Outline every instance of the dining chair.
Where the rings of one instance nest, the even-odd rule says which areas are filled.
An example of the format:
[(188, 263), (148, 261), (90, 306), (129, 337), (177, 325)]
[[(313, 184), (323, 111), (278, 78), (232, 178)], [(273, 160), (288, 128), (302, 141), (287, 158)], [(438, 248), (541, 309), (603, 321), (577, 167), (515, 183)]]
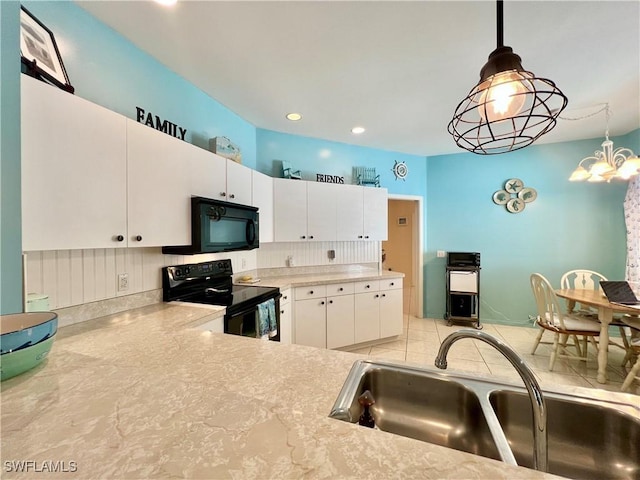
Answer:
[[(636, 380), (640, 381), (640, 337), (637, 337), (630, 340), (630, 348), (632, 353), (630, 361), (633, 365), (627, 375), (621, 387), (621, 391), (627, 391), (635, 379)], [(640, 317), (625, 317), (624, 320), (628, 325), (638, 331), (640, 331)]]
[[(590, 341), (597, 348), (595, 338), (600, 332), (600, 325), (592, 320), (575, 313), (568, 313), (560, 307), (559, 301), (552, 286), (544, 276), (538, 273), (534, 273), (529, 277), (538, 313), (536, 321), (540, 331), (535, 341), (531, 354), (535, 354), (536, 349), (540, 343), (550, 344), (552, 342), (541, 342), (542, 336), (545, 331), (551, 331), (554, 335), (553, 345), (548, 370), (552, 371), (557, 358), (564, 358), (572, 360), (587, 361), (587, 346)], [(574, 348), (575, 352), (571, 351), (570, 347)], [(570, 338), (574, 343), (569, 343)]]
[[(562, 289), (571, 289), (600, 290), (600, 282), (608, 280), (605, 276), (595, 271), (584, 269), (574, 269), (566, 272), (562, 275), (560, 283)], [(630, 347), (629, 336), (629, 326), (625, 323), (620, 315), (615, 315), (609, 326), (618, 327), (622, 343), (622, 345), (610, 337), (609, 344), (625, 350), (625, 355), (622, 364), (624, 366), (631, 362), (633, 355), (633, 351)], [(597, 309), (586, 305), (578, 304), (577, 313), (597, 321), (598, 319), (598, 313)]]

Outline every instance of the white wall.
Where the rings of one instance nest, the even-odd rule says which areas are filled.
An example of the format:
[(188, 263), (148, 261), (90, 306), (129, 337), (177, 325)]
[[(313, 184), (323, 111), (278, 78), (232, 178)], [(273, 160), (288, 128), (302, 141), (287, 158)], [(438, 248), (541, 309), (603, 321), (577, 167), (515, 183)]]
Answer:
[[(161, 248), (142, 248), (42, 251), (25, 253), (25, 292), (49, 295), (49, 309), (58, 309), (162, 288), (161, 271), (162, 266), (202, 262), (216, 259), (231, 258), (234, 273), (267, 268), (285, 267), (287, 256), (293, 256), (296, 267), (358, 264), (378, 262), (380, 254), (380, 242), (298, 242), (263, 244), (258, 250), (187, 256), (162, 254)], [(118, 277), (120, 273), (127, 273), (129, 285), (127, 291), (117, 291)], [(332, 248), (336, 253), (335, 261), (329, 260), (326, 252)]]

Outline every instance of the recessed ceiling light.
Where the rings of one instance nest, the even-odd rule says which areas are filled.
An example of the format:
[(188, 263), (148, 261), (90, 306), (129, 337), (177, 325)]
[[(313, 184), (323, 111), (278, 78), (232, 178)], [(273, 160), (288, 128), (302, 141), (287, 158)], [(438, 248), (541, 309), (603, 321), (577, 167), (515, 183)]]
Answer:
[(353, 128), (352, 127), (351, 132), (354, 134), (361, 134), (365, 132), (365, 128), (363, 127), (358, 126)]
[(299, 121), (302, 117), (302, 115), (298, 113), (288, 113), (286, 116), (287, 119), (291, 121)]

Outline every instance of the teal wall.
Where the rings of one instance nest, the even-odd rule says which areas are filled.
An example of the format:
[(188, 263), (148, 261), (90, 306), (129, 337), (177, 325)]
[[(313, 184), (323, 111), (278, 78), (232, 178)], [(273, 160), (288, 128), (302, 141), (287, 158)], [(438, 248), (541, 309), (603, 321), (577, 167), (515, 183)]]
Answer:
[(209, 139), (218, 136), (225, 136), (240, 147), (243, 157), (243, 164), (254, 168), (256, 155), (255, 140), (255, 127), (141, 50), (119, 34), (73, 3), (64, 1), (24, 1), (24, 6), (53, 32), (59, 47), (68, 76), (77, 96), (84, 98), (130, 118), (136, 119), (136, 105), (188, 130), (185, 140), (202, 148), (208, 149)]
[[(271, 176), (282, 177), (281, 162), (286, 161), (301, 171), (304, 180), (315, 180), (316, 173), (343, 176), (347, 183), (351, 183), (352, 167), (357, 166), (376, 167), (376, 173), (380, 175), (381, 186), (388, 189), (390, 193), (418, 195), (426, 197), (426, 184), (427, 170), (425, 157), (382, 150), (294, 135), (261, 129), (257, 129), (257, 156), (256, 169)], [(409, 173), (404, 181), (396, 179), (392, 170), (395, 162), (406, 162)]]
[[(425, 289), (426, 315), (441, 319), (445, 308), (445, 260), (436, 256), (436, 251), (479, 251), (482, 256), (481, 285), (481, 320), (497, 323), (524, 324), (535, 309), (528, 276), (534, 271), (543, 274), (557, 287), (564, 271), (576, 268), (584, 268), (598, 271), (610, 278), (623, 278), (626, 255), (623, 204), (627, 183), (594, 184), (569, 182), (567, 179), (580, 160), (600, 148), (601, 139), (532, 146), (509, 154), (483, 157), (467, 153), (428, 157), (427, 239)], [(512, 214), (492, 201), (493, 192), (503, 188), (504, 181), (514, 177), (521, 179), (525, 185), (536, 189), (539, 197), (521, 213)], [(615, 145), (636, 148), (640, 130), (619, 139), (613, 138)], [(627, 144), (635, 138), (636, 145)]]
[(20, 139), (20, 66), (17, 53), (19, 49), (19, 2), (2, 0), (0, 4), (0, 209), (0, 314), (13, 313), (22, 311), (21, 210), (20, 175), (20, 160), (21, 156)]

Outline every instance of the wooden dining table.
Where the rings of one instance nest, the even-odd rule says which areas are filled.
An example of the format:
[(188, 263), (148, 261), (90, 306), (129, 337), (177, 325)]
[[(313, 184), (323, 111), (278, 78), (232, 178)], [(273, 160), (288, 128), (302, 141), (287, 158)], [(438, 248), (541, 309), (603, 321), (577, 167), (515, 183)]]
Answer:
[(598, 319), (601, 324), (599, 339), (598, 358), (598, 367), (597, 382), (603, 384), (607, 382), (607, 369), (609, 337), (609, 326), (612, 321), (614, 313), (618, 313), (636, 315), (640, 314), (640, 309), (625, 306), (609, 302), (609, 301), (600, 290), (577, 289), (561, 289), (555, 291), (556, 295), (567, 300), (567, 308), (568, 312), (573, 311), (577, 302), (586, 305), (597, 308), (598, 314)]

